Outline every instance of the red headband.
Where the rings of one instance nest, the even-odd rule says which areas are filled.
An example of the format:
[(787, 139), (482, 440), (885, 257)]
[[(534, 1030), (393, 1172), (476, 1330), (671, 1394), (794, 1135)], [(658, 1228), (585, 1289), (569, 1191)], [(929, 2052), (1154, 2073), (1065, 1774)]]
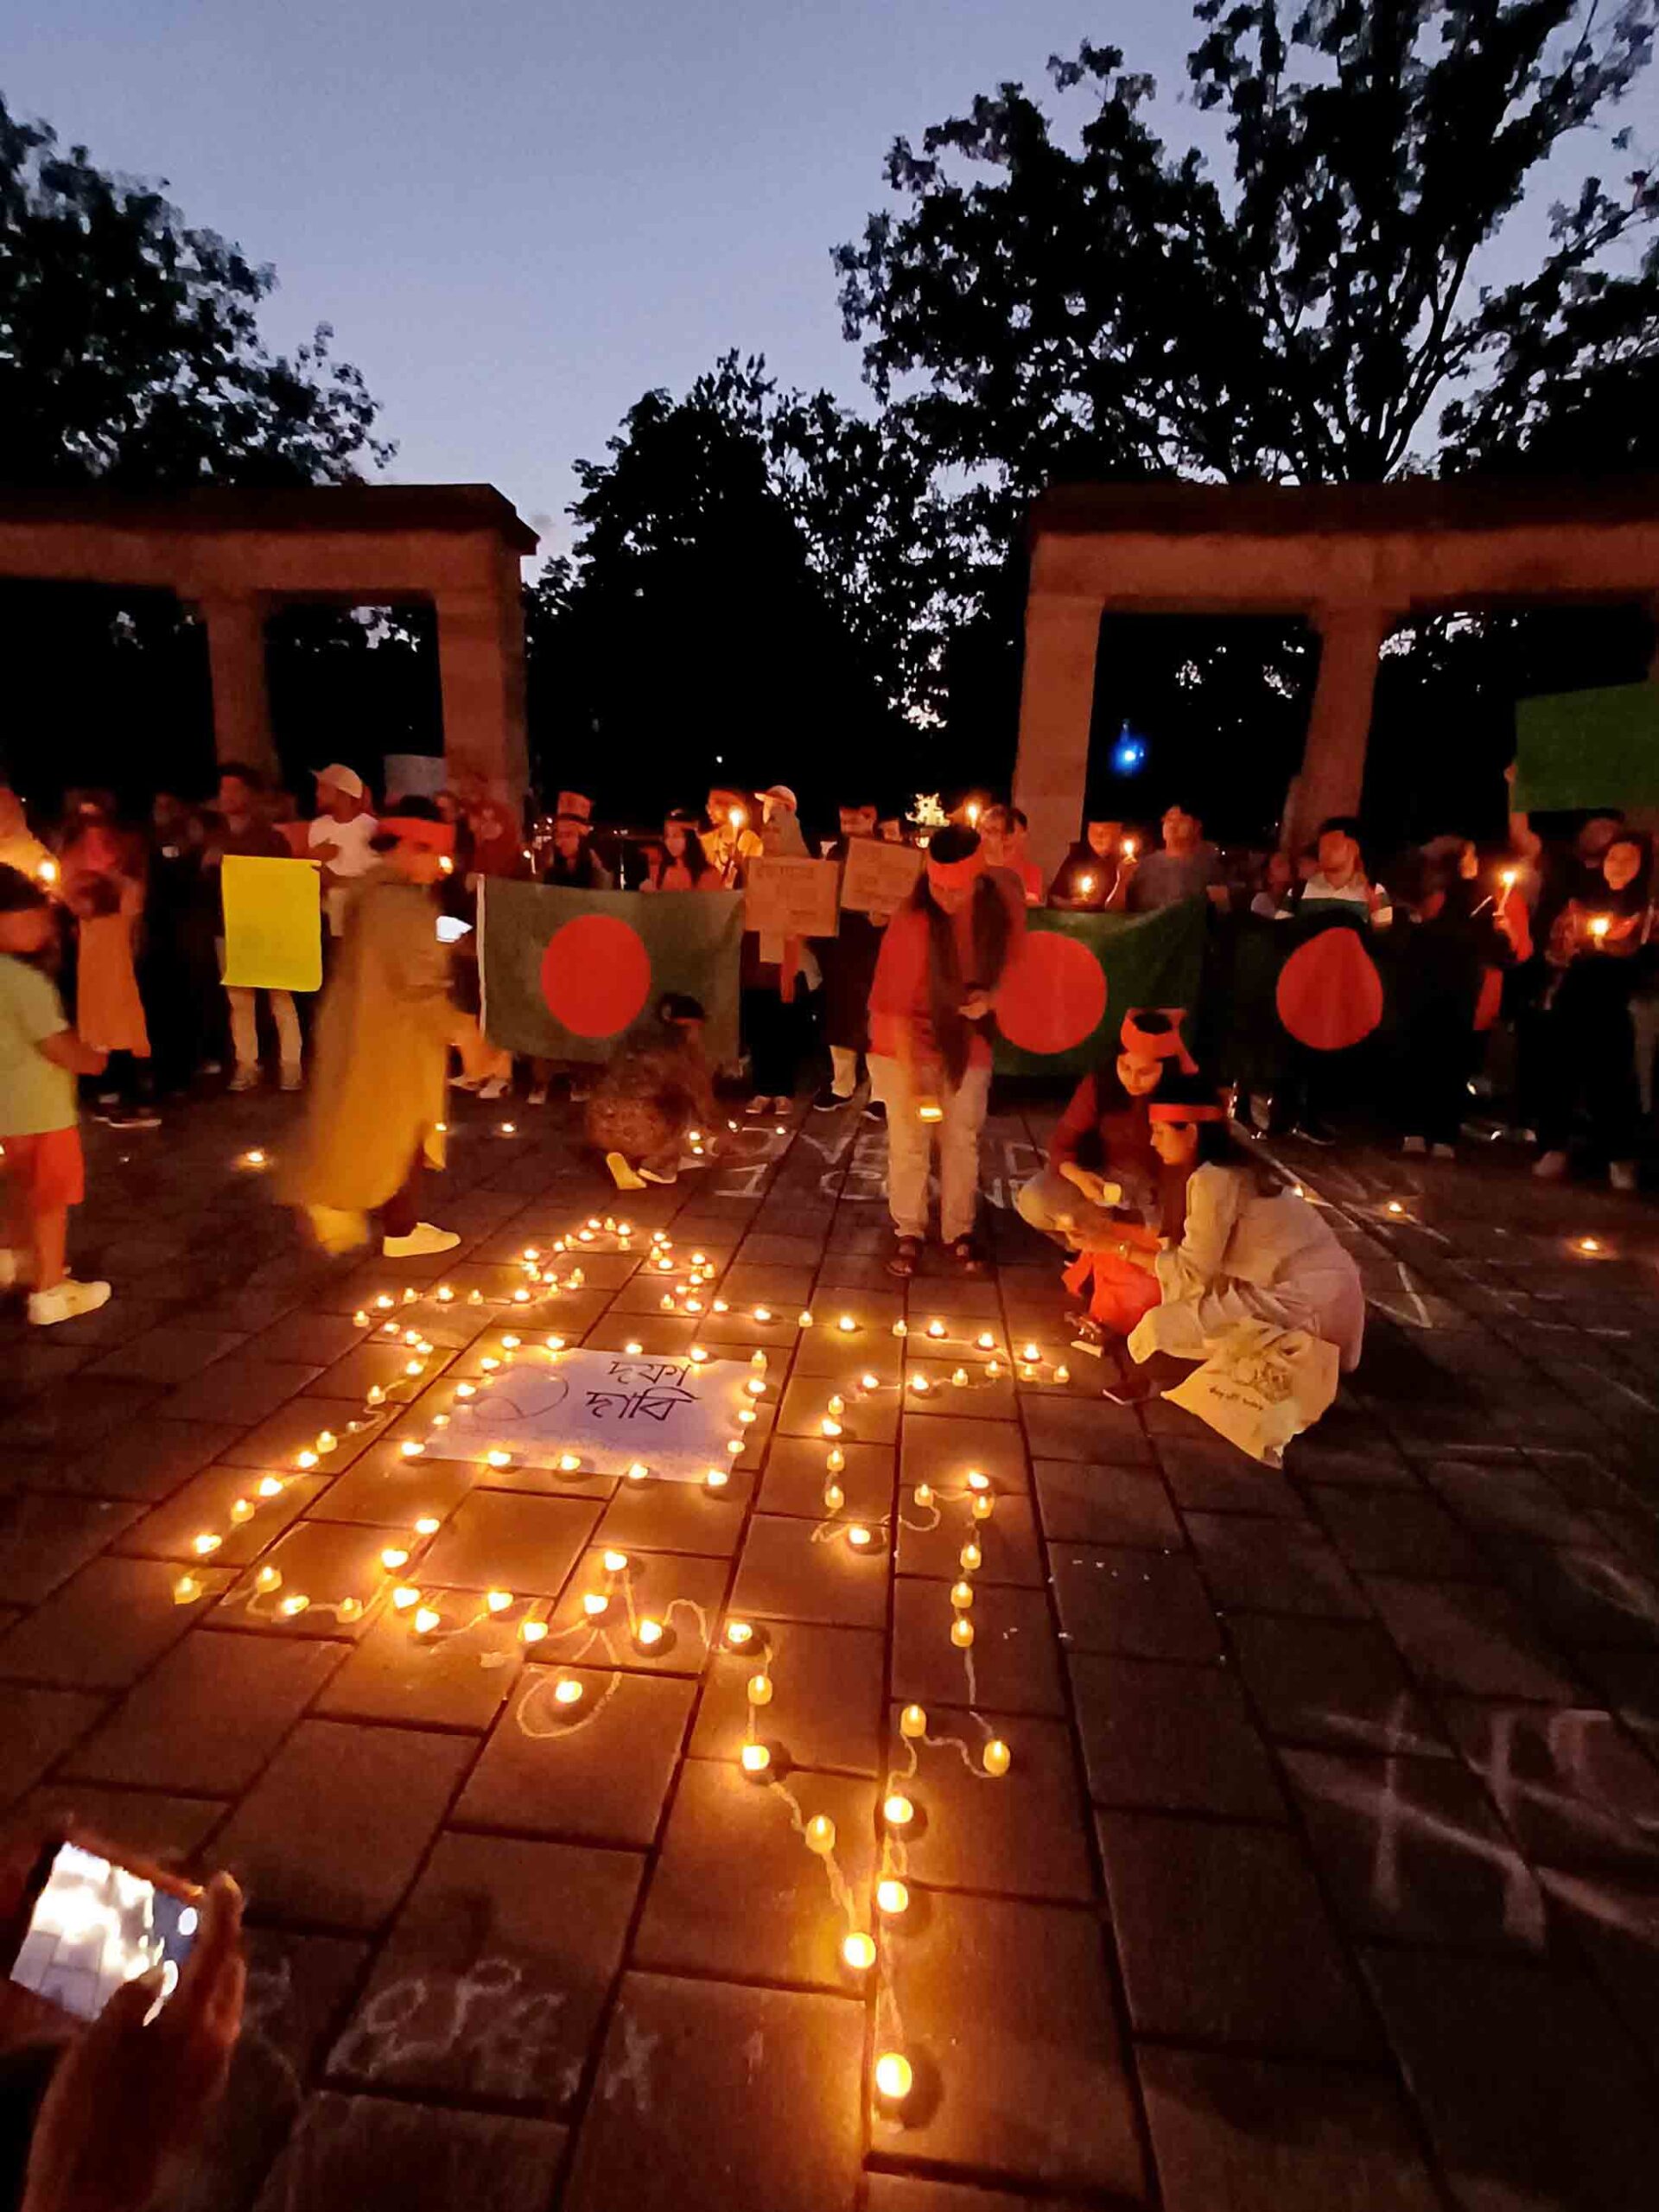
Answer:
[(432, 851), (442, 856), (453, 856), (456, 830), (452, 823), (430, 821), (422, 817), (382, 817), (379, 823), (380, 834), (396, 837), (400, 842)]
[(1179, 1031), (1186, 1013), (1184, 1008), (1155, 1008), (1167, 1019), (1172, 1027), (1166, 1032), (1148, 1032), (1141, 1027), (1141, 1014), (1154, 1009), (1130, 1009), (1125, 1016), (1121, 1033), (1122, 1049), (1133, 1055), (1158, 1059), (1178, 1058), (1182, 1072), (1189, 1076), (1198, 1073), (1198, 1065), (1188, 1052)]
[(930, 851), (925, 864), (929, 884), (935, 888), (966, 887), (985, 871), (987, 864), (982, 845), (956, 862), (936, 861)]
[(1228, 1109), (1220, 1103), (1159, 1103), (1155, 1097), (1148, 1104), (1148, 1120), (1167, 1123), (1194, 1123), (1224, 1122), (1228, 1118)]

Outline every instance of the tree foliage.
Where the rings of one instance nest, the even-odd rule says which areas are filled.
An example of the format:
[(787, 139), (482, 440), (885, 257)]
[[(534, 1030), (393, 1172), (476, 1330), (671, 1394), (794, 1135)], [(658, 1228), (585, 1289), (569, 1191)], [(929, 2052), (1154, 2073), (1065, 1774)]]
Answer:
[(1513, 257), (1513, 220), (1541, 175), (1594, 139), (1649, 57), (1656, 0), (1194, 0), (1200, 38), (1188, 62), (1192, 101), (1224, 121), (1231, 175), (1218, 181), (1195, 150), (1171, 154), (1147, 119), (1154, 86), (1116, 48), (1090, 44), (1049, 71), (1065, 108), (1084, 110), (1069, 141), (1022, 85), (1009, 84), (889, 155), (887, 175), (902, 206), (871, 216), (861, 241), (836, 250), (844, 321), (878, 394), (901, 401), (917, 435), (940, 465), (974, 471), (982, 518), (1006, 525), (1012, 505), (1055, 478), (1193, 475), (1225, 482), (1379, 480), (1407, 468), (1504, 463), (1546, 439), (1564, 401), (1587, 422), (1603, 390), (1647, 393), (1659, 304), (1659, 273), (1646, 244), (1659, 211), (1659, 179), (1631, 158), (1623, 133), (1596, 144), (1597, 166), (1551, 213), (1547, 251), (1523, 276), (1491, 282), (1499, 253)]
[(332, 357), (327, 325), (290, 356), (271, 354), (258, 334), (258, 308), (275, 284), (274, 274), (211, 232), (187, 226), (160, 189), (99, 170), (80, 146), (62, 153), (48, 127), (16, 119), (0, 102), (0, 482), (25, 486), (105, 481), (132, 489), (171, 488), (207, 481), (264, 485), (346, 481), (392, 450), (372, 435), (376, 408), (357, 369)]

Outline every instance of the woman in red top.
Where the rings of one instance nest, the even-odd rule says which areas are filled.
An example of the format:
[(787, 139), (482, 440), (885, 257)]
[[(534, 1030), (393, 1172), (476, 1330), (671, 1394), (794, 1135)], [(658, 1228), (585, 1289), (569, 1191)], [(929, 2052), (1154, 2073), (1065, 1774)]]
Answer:
[(991, 1071), (990, 1026), (999, 991), (1024, 928), (1024, 900), (1018, 880), (988, 868), (977, 833), (951, 825), (934, 836), (916, 891), (888, 923), (869, 999), (872, 1093), (885, 1105), (888, 1138), (888, 1192), (897, 1243), (888, 1268), (898, 1276), (913, 1275), (927, 1228), (929, 1172), (933, 1135), (938, 1135), (942, 1237), (966, 1273), (983, 1272), (973, 1236), (977, 1204), (979, 1134), (987, 1110)]

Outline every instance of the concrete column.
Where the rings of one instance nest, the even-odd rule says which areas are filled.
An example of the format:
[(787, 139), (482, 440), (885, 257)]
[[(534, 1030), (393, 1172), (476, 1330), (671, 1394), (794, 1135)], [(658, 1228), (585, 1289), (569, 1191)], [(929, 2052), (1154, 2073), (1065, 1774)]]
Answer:
[(1103, 607), (1099, 600), (1037, 594), (1027, 605), (1019, 745), (1013, 787), (1014, 802), (1029, 818), (1029, 849), (1049, 880), (1072, 843), (1081, 834), (1088, 770), (1096, 655)]
[(278, 766), (270, 721), (265, 656), (265, 602), (256, 594), (209, 596), (198, 602), (198, 612), (207, 627), (216, 760), (239, 762), (273, 776)]
[(1322, 638), (1319, 669), (1300, 772), (1293, 790), (1286, 839), (1294, 850), (1306, 843), (1328, 817), (1359, 811), (1371, 717), (1378, 652), (1396, 618), (1393, 611), (1372, 606), (1320, 609), (1312, 617)]
[(493, 586), (480, 592), (442, 592), (435, 598), (446, 760), (452, 772), (480, 777), (493, 796), (520, 810), (528, 784), (525, 713), (524, 642), (517, 558), (503, 552)]

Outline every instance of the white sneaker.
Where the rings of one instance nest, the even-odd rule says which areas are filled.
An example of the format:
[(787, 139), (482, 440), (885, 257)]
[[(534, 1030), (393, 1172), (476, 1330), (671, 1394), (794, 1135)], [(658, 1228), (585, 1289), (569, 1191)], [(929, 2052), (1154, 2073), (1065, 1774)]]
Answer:
[(482, 1101), (495, 1101), (508, 1094), (511, 1088), (510, 1077), (496, 1075), (480, 1085), (477, 1094)]
[(28, 1302), (28, 1319), (32, 1325), (41, 1326), (52, 1325), (99, 1309), (110, 1300), (112, 1287), (106, 1281), (79, 1281), (67, 1278), (51, 1289), (32, 1293)]
[(766, 1094), (758, 1094), (750, 1099), (745, 1109), (747, 1115), (752, 1116), (764, 1116), (769, 1111), (770, 1101)]
[(383, 1255), (388, 1258), (424, 1256), (447, 1252), (457, 1247), (461, 1240), (459, 1233), (444, 1230), (432, 1224), (422, 1222), (405, 1236), (384, 1236), (382, 1245)]
[(1435, 1160), (1444, 1161), (1455, 1161), (1457, 1156), (1456, 1148), (1452, 1143), (1438, 1142), (1432, 1147), (1432, 1155)]
[(285, 1065), (280, 1071), (279, 1088), (283, 1092), (289, 1093), (298, 1092), (302, 1087), (303, 1077), (302, 1066), (297, 1064), (290, 1066)]
[(1427, 1152), (1426, 1140), (1420, 1135), (1408, 1135), (1403, 1138), (1402, 1147), (1402, 1154), (1412, 1156), (1422, 1156)]
[(1616, 1160), (1610, 1163), (1608, 1173), (1610, 1185), (1616, 1192), (1632, 1193), (1637, 1189), (1637, 1175), (1635, 1163), (1628, 1160)]
[(1561, 1179), (1566, 1173), (1568, 1164), (1568, 1156), (1565, 1150), (1552, 1150), (1545, 1152), (1535, 1161), (1531, 1172), (1535, 1179), (1548, 1181)]
[(549, 1095), (548, 1087), (544, 1084), (538, 1084), (532, 1087), (528, 1095), (527, 1104), (531, 1107), (539, 1107), (547, 1105)]
[(248, 1091), (258, 1086), (261, 1079), (261, 1071), (258, 1065), (238, 1065), (232, 1075), (227, 1088), (232, 1092), (238, 1093)]

